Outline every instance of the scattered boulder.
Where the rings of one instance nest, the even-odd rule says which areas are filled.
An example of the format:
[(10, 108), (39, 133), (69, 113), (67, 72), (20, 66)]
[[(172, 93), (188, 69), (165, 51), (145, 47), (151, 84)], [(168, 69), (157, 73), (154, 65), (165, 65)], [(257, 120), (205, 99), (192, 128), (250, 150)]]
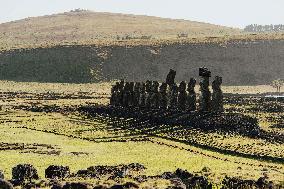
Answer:
[(128, 182), (122, 185), (118, 184), (117, 184), (110, 187), (110, 189), (130, 189), (139, 188), (139, 187), (136, 183), (130, 182)]
[(18, 182), (22, 182), (26, 180), (30, 180), (35, 179), (35, 180), (39, 179), (39, 177), (37, 171), (33, 166), (34, 165), (26, 164), (20, 164), (13, 168), (12, 169), (12, 178), (15, 182), (20, 181)]
[(160, 178), (166, 179), (170, 180), (173, 185), (168, 188), (180, 189), (185, 188), (192, 188), (197, 187), (204, 189), (208, 189), (212, 186), (206, 178), (202, 176), (194, 175), (186, 170), (181, 169), (177, 169), (174, 173), (170, 172), (166, 172), (161, 175), (160, 174)]
[(50, 182), (46, 180), (40, 180), (35, 183), (36, 184), (36, 188), (45, 188), (49, 186), (50, 186)]
[(116, 185), (111, 186), (110, 189), (124, 189), (123, 185), (116, 184)]
[(165, 173), (161, 174), (161, 178), (164, 179), (169, 179), (176, 178), (177, 177), (175, 173), (169, 172), (163, 172)]
[(52, 165), (48, 167), (45, 171), (45, 177), (48, 178), (52, 179), (59, 178), (59, 179), (68, 177), (70, 174), (70, 168), (67, 166), (62, 166)]
[(94, 187), (92, 188), (94, 189), (107, 189), (107, 187), (103, 185), (98, 185)]
[(3, 189), (13, 189), (13, 185), (9, 182), (3, 179), (0, 179), (0, 188)]
[(187, 187), (180, 178), (174, 178), (170, 180), (172, 181), (171, 182), (173, 186), (168, 187), (168, 189), (187, 189)]
[(132, 163), (127, 165), (123, 164), (115, 166), (92, 166), (88, 168), (87, 169), (87, 170), (80, 172), (83, 174), (91, 175), (93, 177), (110, 176), (109, 179), (122, 178), (131, 174), (131, 172), (139, 172), (144, 170), (147, 168), (143, 165), (138, 163)]
[(51, 188), (52, 189), (62, 189), (64, 187), (62, 185), (58, 184), (53, 184)]
[(182, 179), (188, 179), (194, 176), (192, 175), (194, 174), (189, 173), (187, 170), (183, 170), (178, 168), (175, 172), (174, 174), (178, 177)]
[(140, 183), (143, 182), (147, 181), (147, 176), (145, 175), (140, 175), (138, 176), (137, 176), (133, 178), (135, 181)]
[(212, 170), (208, 167), (203, 167), (202, 170), (202, 172), (210, 172)]
[(267, 187), (269, 182), (267, 181), (266, 177), (260, 177), (256, 182), (255, 184), (260, 188), (266, 188)]
[(120, 170), (118, 171), (112, 173), (114, 174), (110, 174), (112, 175), (107, 179), (109, 180), (113, 180), (126, 177), (127, 173), (126, 171)]
[(132, 182), (127, 182), (123, 185), (125, 189), (126, 188), (139, 188), (139, 187), (136, 183)]
[(102, 166), (98, 165), (100, 166), (92, 166), (88, 168), (87, 167), (87, 171), (88, 171), (93, 174), (97, 174), (98, 176), (113, 175), (117, 172), (121, 170), (116, 166)]
[(1, 169), (0, 172), (0, 179), (4, 179), (4, 173)]
[(127, 165), (123, 165), (122, 167), (123, 169), (127, 169), (131, 171), (138, 171), (136, 172), (141, 171), (142, 171), (146, 169), (147, 168), (143, 165), (138, 163), (131, 163)]
[(222, 183), (222, 188), (220, 189), (231, 189), (248, 188), (254, 188), (255, 184), (256, 183), (252, 180), (244, 180), (234, 177), (231, 178), (226, 176), (223, 180)]
[[(274, 187), (274, 183), (271, 181), (270, 180), (267, 186), (268, 189), (273, 189)], [(280, 189), (280, 186), (279, 187)]]
[(87, 178), (87, 177), (94, 178), (98, 178), (97, 174), (89, 170), (78, 170), (76, 174), (75, 175), (76, 177), (80, 177)]
[(17, 179), (15, 179), (9, 180), (10, 184), (11, 182), (13, 186), (18, 186), (22, 185), (24, 181), (16, 180)]
[(54, 181), (52, 185), (51, 189), (62, 189), (63, 188), (63, 184), (60, 183), (56, 181)]
[(32, 189), (37, 188), (36, 184), (33, 182), (26, 182), (28, 183), (24, 183), (23, 186), (24, 189)]
[(63, 187), (62, 189), (88, 189), (89, 187), (87, 183), (83, 183), (79, 182), (77, 183), (73, 182), (75, 183), (66, 183)]
[(194, 187), (207, 189), (211, 189), (212, 187), (211, 183), (209, 183), (209, 181), (203, 176), (195, 176), (191, 178), (186, 184), (191, 187)]

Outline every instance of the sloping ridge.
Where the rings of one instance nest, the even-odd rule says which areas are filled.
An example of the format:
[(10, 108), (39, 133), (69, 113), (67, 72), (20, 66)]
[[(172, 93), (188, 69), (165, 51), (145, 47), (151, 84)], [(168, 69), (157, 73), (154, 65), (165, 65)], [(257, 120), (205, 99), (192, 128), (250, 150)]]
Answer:
[(158, 39), (177, 38), (177, 34), (186, 34), (191, 37), (208, 36), (217, 36), (229, 34), (239, 34), (241, 30), (232, 28), (204, 23), (185, 20), (169, 19), (150, 16), (135, 15), (112, 13), (107, 13), (87, 11), (78, 11), (74, 12), (69, 12), (58, 14), (37, 17), (33, 17), (11, 22), (0, 24), (0, 47), (30, 47), (42, 45), (42, 46), (56, 44), (54, 45), (71, 44), (81, 44), (98, 40), (110, 40), (127, 38), (147, 38)]

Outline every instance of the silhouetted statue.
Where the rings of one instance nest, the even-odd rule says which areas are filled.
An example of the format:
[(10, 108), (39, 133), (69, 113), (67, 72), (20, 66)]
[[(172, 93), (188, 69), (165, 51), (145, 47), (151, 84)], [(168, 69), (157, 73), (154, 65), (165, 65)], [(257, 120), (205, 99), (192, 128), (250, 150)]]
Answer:
[(196, 84), (196, 80), (194, 78), (190, 78), (190, 80), (188, 84), (187, 91), (188, 91), (187, 98), (187, 110), (190, 111), (195, 111), (196, 109), (196, 93), (194, 87), (195, 89)]
[(145, 106), (147, 108), (151, 108), (151, 103), (152, 89), (152, 81), (147, 80), (146, 83), (146, 91)]
[(111, 91), (110, 105), (115, 106), (119, 103), (117, 102), (118, 100), (118, 96), (119, 90), (118, 92), (119, 86), (119, 82), (116, 82), (115, 85), (112, 86)]
[(218, 76), (217, 75), (212, 83), (213, 94), (212, 95), (212, 110), (216, 112), (222, 112), (224, 111), (223, 102), (223, 93), (221, 89), (222, 79), (222, 77)]
[(117, 96), (116, 106), (123, 106), (123, 102), (124, 88), (124, 80), (121, 80), (119, 83), (118, 87), (118, 91)]
[(128, 102), (128, 106), (134, 106), (134, 82), (130, 82), (129, 85), (129, 93)]
[(140, 85), (142, 85), (138, 82), (136, 82), (134, 86), (133, 101), (133, 106), (138, 107), (139, 106), (139, 102), (141, 93), (140, 89), (141, 89)]
[(141, 108), (145, 107), (146, 92), (146, 87), (145, 83), (142, 83), (140, 86), (140, 92), (139, 103), (139, 107), (143, 107)]
[(170, 70), (168, 74), (166, 79), (166, 83), (169, 85), (173, 85), (175, 82), (176, 71), (175, 71), (171, 69)]
[(168, 85), (166, 83), (162, 83), (159, 89), (159, 107), (162, 109), (167, 109), (168, 103), (167, 105), (168, 101), (167, 91)]
[(152, 90), (151, 97), (151, 108), (155, 109), (159, 108), (159, 93), (158, 91), (159, 87), (159, 83), (157, 81), (153, 81), (152, 85), (152, 89), (151, 92)]
[(131, 96), (130, 92), (131, 94), (130, 89), (131, 87), (129, 82), (126, 82), (124, 87), (123, 94), (123, 107), (128, 107), (130, 103), (129, 102), (130, 96)]
[(170, 84), (169, 90), (168, 105), (169, 109), (176, 109), (177, 107), (178, 90), (178, 88), (176, 84), (175, 83), (171, 85)]
[(179, 92), (178, 95), (178, 108), (179, 110), (183, 110), (183, 112), (186, 108), (186, 102), (187, 98), (186, 89), (186, 83), (183, 81), (182, 81), (179, 86), (178, 91)]
[(199, 102), (199, 110), (203, 112), (205, 112), (210, 111), (211, 93), (209, 89), (209, 78), (211, 77), (211, 73), (208, 69), (203, 67), (204, 68), (199, 68), (199, 76), (201, 77), (200, 86), (200, 90), (201, 92)]

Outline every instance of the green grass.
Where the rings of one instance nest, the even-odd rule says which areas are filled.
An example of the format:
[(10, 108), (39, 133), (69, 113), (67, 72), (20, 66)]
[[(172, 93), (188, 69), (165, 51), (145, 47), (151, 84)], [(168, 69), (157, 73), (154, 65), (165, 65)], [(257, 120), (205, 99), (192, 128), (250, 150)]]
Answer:
[[(284, 144), (270, 143), (257, 139), (231, 135), (224, 136), (216, 133), (203, 133), (197, 130), (187, 130), (181, 139), (179, 134), (182, 130), (171, 132), (166, 128), (160, 127), (153, 134), (157, 137), (138, 133), (134, 134), (122, 129), (116, 131), (107, 118), (94, 119), (84, 116), (75, 111), (55, 112), (46, 113), (42, 112), (34, 112), (22, 110), (20, 106), (49, 106), (56, 105), (62, 108), (98, 103), (107, 103), (108, 90), (107, 83), (92, 85), (58, 84), (19, 83), (13, 82), (5, 82), (1, 90), (0, 115), (0, 142), (10, 143), (11, 147), (16, 143), (25, 144), (25, 148), (21, 150), (0, 150), (0, 169), (4, 169), (6, 177), (11, 177), (11, 168), (20, 163), (31, 163), (39, 170), (40, 176), (44, 178), (44, 171), (50, 164), (68, 165), (73, 172), (94, 165), (113, 165), (136, 162), (144, 164), (147, 168), (145, 175), (155, 175), (167, 171), (173, 171), (179, 167), (197, 173), (205, 175), (212, 181), (216, 183), (220, 182), (225, 175), (236, 176), (247, 179), (256, 179), (264, 174), (268, 174), (269, 178), (277, 183), (284, 180), (284, 165), (280, 163), (263, 161), (236, 156), (228, 155), (188, 145), (184, 141), (191, 140), (221, 148), (227, 148), (245, 153), (267, 153), (273, 156), (283, 156)], [(95, 97), (90, 99), (83, 99), (79, 97), (75, 99), (65, 98), (68, 94), (75, 97), (79, 88), (87, 96)], [(48, 99), (47, 90), (51, 94), (59, 93), (59, 97)], [(205, 167), (209, 167), (211, 171), (207, 174), (200, 171)], [(259, 117), (264, 123), (266, 114), (260, 114), (264, 117)], [(29, 149), (30, 146), (36, 146), (36, 149)], [(266, 127), (273, 123), (266, 122)], [(163, 139), (158, 136), (168, 137), (168, 139)], [(13, 90), (15, 94), (6, 93)], [(47, 95), (42, 98), (39, 94)], [(94, 98), (103, 95), (103, 98)], [(178, 139), (178, 142), (170, 139)], [(52, 147), (48, 149), (45, 145)], [(75, 156), (74, 152), (80, 154)], [(126, 140), (121, 143), (121, 139)], [(45, 144), (40, 146), (35, 144)], [(61, 153), (51, 153), (55, 151)]]

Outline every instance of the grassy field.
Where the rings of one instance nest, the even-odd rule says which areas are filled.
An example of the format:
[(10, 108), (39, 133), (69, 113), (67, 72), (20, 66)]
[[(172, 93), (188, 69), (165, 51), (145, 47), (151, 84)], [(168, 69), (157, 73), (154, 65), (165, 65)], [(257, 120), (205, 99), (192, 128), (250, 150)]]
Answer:
[[(246, 179), (257, 179), (261, 176), (268, 175), (269, 179), (277, 183), (284, 181), (284, 163), (277, 161), (268, 161), (255, 158), (247, 158), (244, 154), (264, 155), (272, 157), (284, 157), (284, 144), (276, 140), (270, 140), (262, 138), (253, 138), (235, 135), (226, 135), (214, 132), (205, 133), (200, 130), (189, 127), (185, 129), (178, 126), (171, 128), (164, 126), (157, 126), (154, 130), (146, 127), (143, 132), (135, 131), (130, 131), (126, 128), (131, 125), (131, 120), (120, 120), (119, 124), (112, 124), (116, 120), (111, 120), (106, 117), (87, 117), (77, 111), (78, 107), (96, 104), (108, 104), (110, 83), (90, 84), (54, 84), (32, 83), (21, 83), (5, 81), (1, 81), (0, 97), (1, 101), (0, 108), (0, 169), (4, 170), (6, 176), (10, 178), (12, 167), (20, 163), (31, 163), (39, 170), (40, 177), (44, 177), (44, 171), (50, 164), (70, 166), (72, 173), (93, 165), (116, 165), (136, 162), (145, 165), (147, 168), (144, 174), (149, 175), (156, 175), (168, 171), (173, 171), (179, 168), (187, 169), (192, 172), (207, 176), (212, 182), (219, 183), (226, 175), (240, 177)], [(258, 118), (262, 129), (268, 132), (283, 134), (283, 127), (273, 127), (275, 120), (268, 119), (283, 116), (283, 112), (279, 113), (270, 113), (262, 110), (255, 113), (248, 108), (255, 105), (256, 101), (247, 101), (251, 104), (238, 104), (226, 103), (226, 111), (237, 111), (252, 115)], [(244, 95), (269, 92), (273, 89), (268, 86), (244, 87), (225, 87), (223, 92), (230, 93), (238, 93)], [(240, 156), (209, 149), (206, 146), (217, 149), (239, 152)], [(201, 148), (187, 143), (192, 141), (205, 147)], [(202, 171), (205, 166), (209, 171)]]

